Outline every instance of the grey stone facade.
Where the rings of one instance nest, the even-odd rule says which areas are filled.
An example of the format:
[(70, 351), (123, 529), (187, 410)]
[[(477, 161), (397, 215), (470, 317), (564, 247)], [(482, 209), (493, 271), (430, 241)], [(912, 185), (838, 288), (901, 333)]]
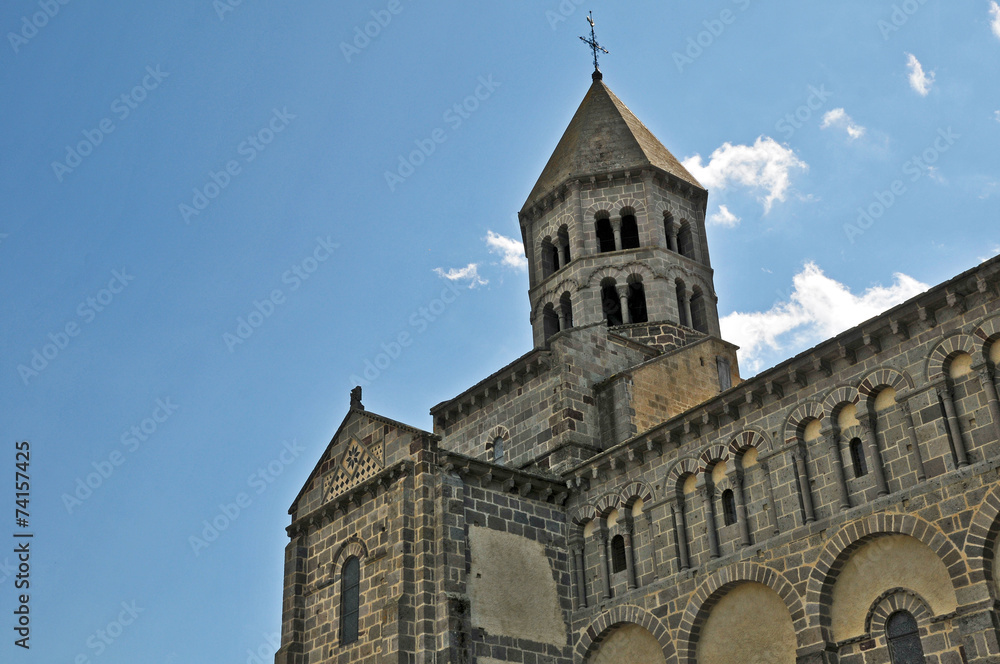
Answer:
[[(434, 432), (422, 431), (366, 411), (357, 393), (346, 418), (291, 508), (284, 586), (282, 644), (275, 663), (359, 662), (521, 664), (778, 662), (819, 663), (903, 662), (899, 638), (916, 639), (928, 664), (1000, 662), (1000, 556), (1000, 406), (997, 379), (1000, 345), (1000, 259), (992, 260), (748, 380), (740, 379), (734, 347), (720, 338), (704, 228), (705, 192), (597, 79), (520, 214), (529, 268), (535, 349), (453, 399), (433, 407)], [(631, 275), (642, 277), (647, 321), (609, 326), (600, 283), (609, 277), (626, 286)], [(640, 247), (600, 251), (594, 223), (605, 212), (610, 223), (634, 216)], [(705, 316), (698, 321), (685, 316), (677, 280), (700, 289)], [(662, 212), (689, 223), (688, 257), (670, 235)], [(358, 639), (345, 643), (344, 620), (351, 620), (350, 592), (358, 597)], [(342, 578), (348, 560), (361, 563), (357, 591)], [(913, 619), (917, 636), (897, 636), (900, 615)], [(572, 316), (550, 315), (568, 293)], [(569, 249), (567, 262), (556, 257), (561, 242)]]

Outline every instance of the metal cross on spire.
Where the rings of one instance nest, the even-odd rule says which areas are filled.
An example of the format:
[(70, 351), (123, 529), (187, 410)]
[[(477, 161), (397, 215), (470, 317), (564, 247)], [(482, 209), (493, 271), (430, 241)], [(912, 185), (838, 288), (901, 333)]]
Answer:
[(597, 42), (594, 28), (595, 24), (592, 17), (592, 11), (588, 13), (587, 19), (591, 28), (591, 34), (590, 39), (581, 36), (580, 39), (592, 49), (594, 59), (595, 75), (600, 73), (598, 62), (598, 53), (602, 52), (608, 55), (609, 51)]

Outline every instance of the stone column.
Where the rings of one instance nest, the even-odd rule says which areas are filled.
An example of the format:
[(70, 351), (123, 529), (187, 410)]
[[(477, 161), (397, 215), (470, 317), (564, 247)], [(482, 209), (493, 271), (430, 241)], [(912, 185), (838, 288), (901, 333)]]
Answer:
[(880, 496), (889, 494), (882, 459), (878, 445), (875, 429), (875, 424), (872, 420), (872, 416), (864, 414), (858, 417), (858, 422), (864, 433), (864, 444), (872, 463), (878, 495)]
[(587, 593), (585, 580), (586, 576), (585, 571), (584, 545), (583, 540), (574, 538), (571, 544), (571, 556), (574, 568), (574, 574), (575, 584), (577, 591), (577, 608), (587, 608)]
[(690, 564), (686, 526), (685, 512), (685, 504), (683, 499), (678, 499), (676, 503), (670, 503), (670, 507), (672, 516), (678, 553), (679, 570), (685, 570), (690, 568)]
[(746, 547), (752, 544), (750, 535), (744, 491), (744, 473), (740, 470), (735, 470), (732, 475), (733, 483), (735, 488), (734, 493), (737, 504), (736, 506), (738, 527), (740, 534), (742, 546)]
[(632, 323), (631, 316), (628, 306), (629, 287), (626, 285), (619, 285), (617, 288), (617, 292), (619, 297), (621, 310), (622, 320), (624, 324), (628, 324)]
[(602, 530), (598, 534), (599, 545), (600, 549), (600, 569), (602, 581), (603, 597), (606, 600), (611, 598), (610, 577), (608, 555), (608, 540), (607, 533)]
[(568, 319), (564, 309), (561, 305), (557, 310), (557, 313), (559, 321), (559, 331), (565, 330), (569, 328)]
[(946, 427), (948, 431), (958, 463), (958, 467), (968, 466), (969, 464), (960, 425), (950, 390), (946, 385), (941, 385), (937, 387), (937, 394), (944, 404), (947, 420)]
[(904, 417), (903, 422), (914, 456), (915, 454), (916, 468), (919, 481), (923, 481), (926, 477), (925, 471), (913, 420), (912, 411), (910, 404), (907, 398), (903, 397), (902, 400), (897, 402), (901, 409)]
[(667, 248), (675, 253), (678, 252), (677, 235), (677, 229), (675, 224), (672, 219), (667, 230)]
[(804, 446), (796, 445), (794, 449), (790, 452), (792, 465), (795, 472), (800, 492), (804, 515), (804, 523), (809, 523), (815, 521), (815, 514), (807, 468), (805, 461), (805, 451)]
[(691, 299), (686, 290), (684, 290), (682, 294), (683, 305), (684, 311), (686, 315), (686, 325), (691, 328), (694, 328), (693, 322), (693, 318), (691, 306)]
[(635, 589), (637, 586), (634, 564), (633, 536), (634, 526), (631, 516), (627, 516), (622, 523), (622, 533), (625, 547), (626, 563), (626, 577), (628, 590)]
[(1000, 440), (1000, 400), (998, 400), (998, 394), (996, 385), (988, 367), (984, 364), (976, 370), (983, 388), (986, 394), (993, 424), (995, 435)]
[(778, 518), (776, 504), (774, 497), (773, 482), (770, 474), (769, 465), (769, 460), (762, 460), (759, 464), (763, 471), (766, 491), (769, 509), (769, 518), (770, 524), (773, 534), (779, 534), (780, 530), (778, 522)]
[(714, 502), (715, 490), (710, 480), (706, 477), (704, 488), (704, 495), (706, 502), (706, 518), (707, 526), (706, 530), (708, 535), (710, 556), (712, 558), (716, 558), (720, 557), (719, 542), (716, 527), (716, 523)]
[(577, 180), (572, 180), (569, 185), (574, 213), (574, 224), (570, 226), (569, 231), (572, 248), (572, 255), (579, 257), (585, 256), (584, 225), (581, 195), (581, 183)]
[(836, 483), (839, 493), (838, 497), (841, 510), (845, 510), (851, 507), (839, 442), (839, 435), (837, 431), (832, 428), (822, 433), (827, 442), (835, 477)]
[(613, 229), (615, 244), (615, 250), (618, 251), (622, 250), (621, 227), (622, 222), (620, 217), (616, 217), (611, 221)]

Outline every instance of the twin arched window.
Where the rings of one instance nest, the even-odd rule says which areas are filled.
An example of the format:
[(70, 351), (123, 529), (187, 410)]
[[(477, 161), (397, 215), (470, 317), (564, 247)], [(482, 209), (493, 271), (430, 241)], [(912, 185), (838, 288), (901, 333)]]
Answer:
[(341, 629), (340, 642), (342, 646), (358, 641), (359, 631), (360, 591), (360, 562), (358, 557), (352, 556), (343, 565), (341, 585)]

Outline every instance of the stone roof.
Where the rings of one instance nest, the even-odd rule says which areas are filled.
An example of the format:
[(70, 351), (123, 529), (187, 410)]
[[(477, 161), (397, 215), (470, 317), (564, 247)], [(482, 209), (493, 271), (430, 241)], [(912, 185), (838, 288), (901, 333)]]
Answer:
[(637, 175), (642, 169), (652, 167), (666, 172), (702, 189), (699, 183), (610, 89), (596, 76), (594, 81), (541, 174), (525, 203), (527, 207), (570, 179), (611, 172), (627, 170)]

